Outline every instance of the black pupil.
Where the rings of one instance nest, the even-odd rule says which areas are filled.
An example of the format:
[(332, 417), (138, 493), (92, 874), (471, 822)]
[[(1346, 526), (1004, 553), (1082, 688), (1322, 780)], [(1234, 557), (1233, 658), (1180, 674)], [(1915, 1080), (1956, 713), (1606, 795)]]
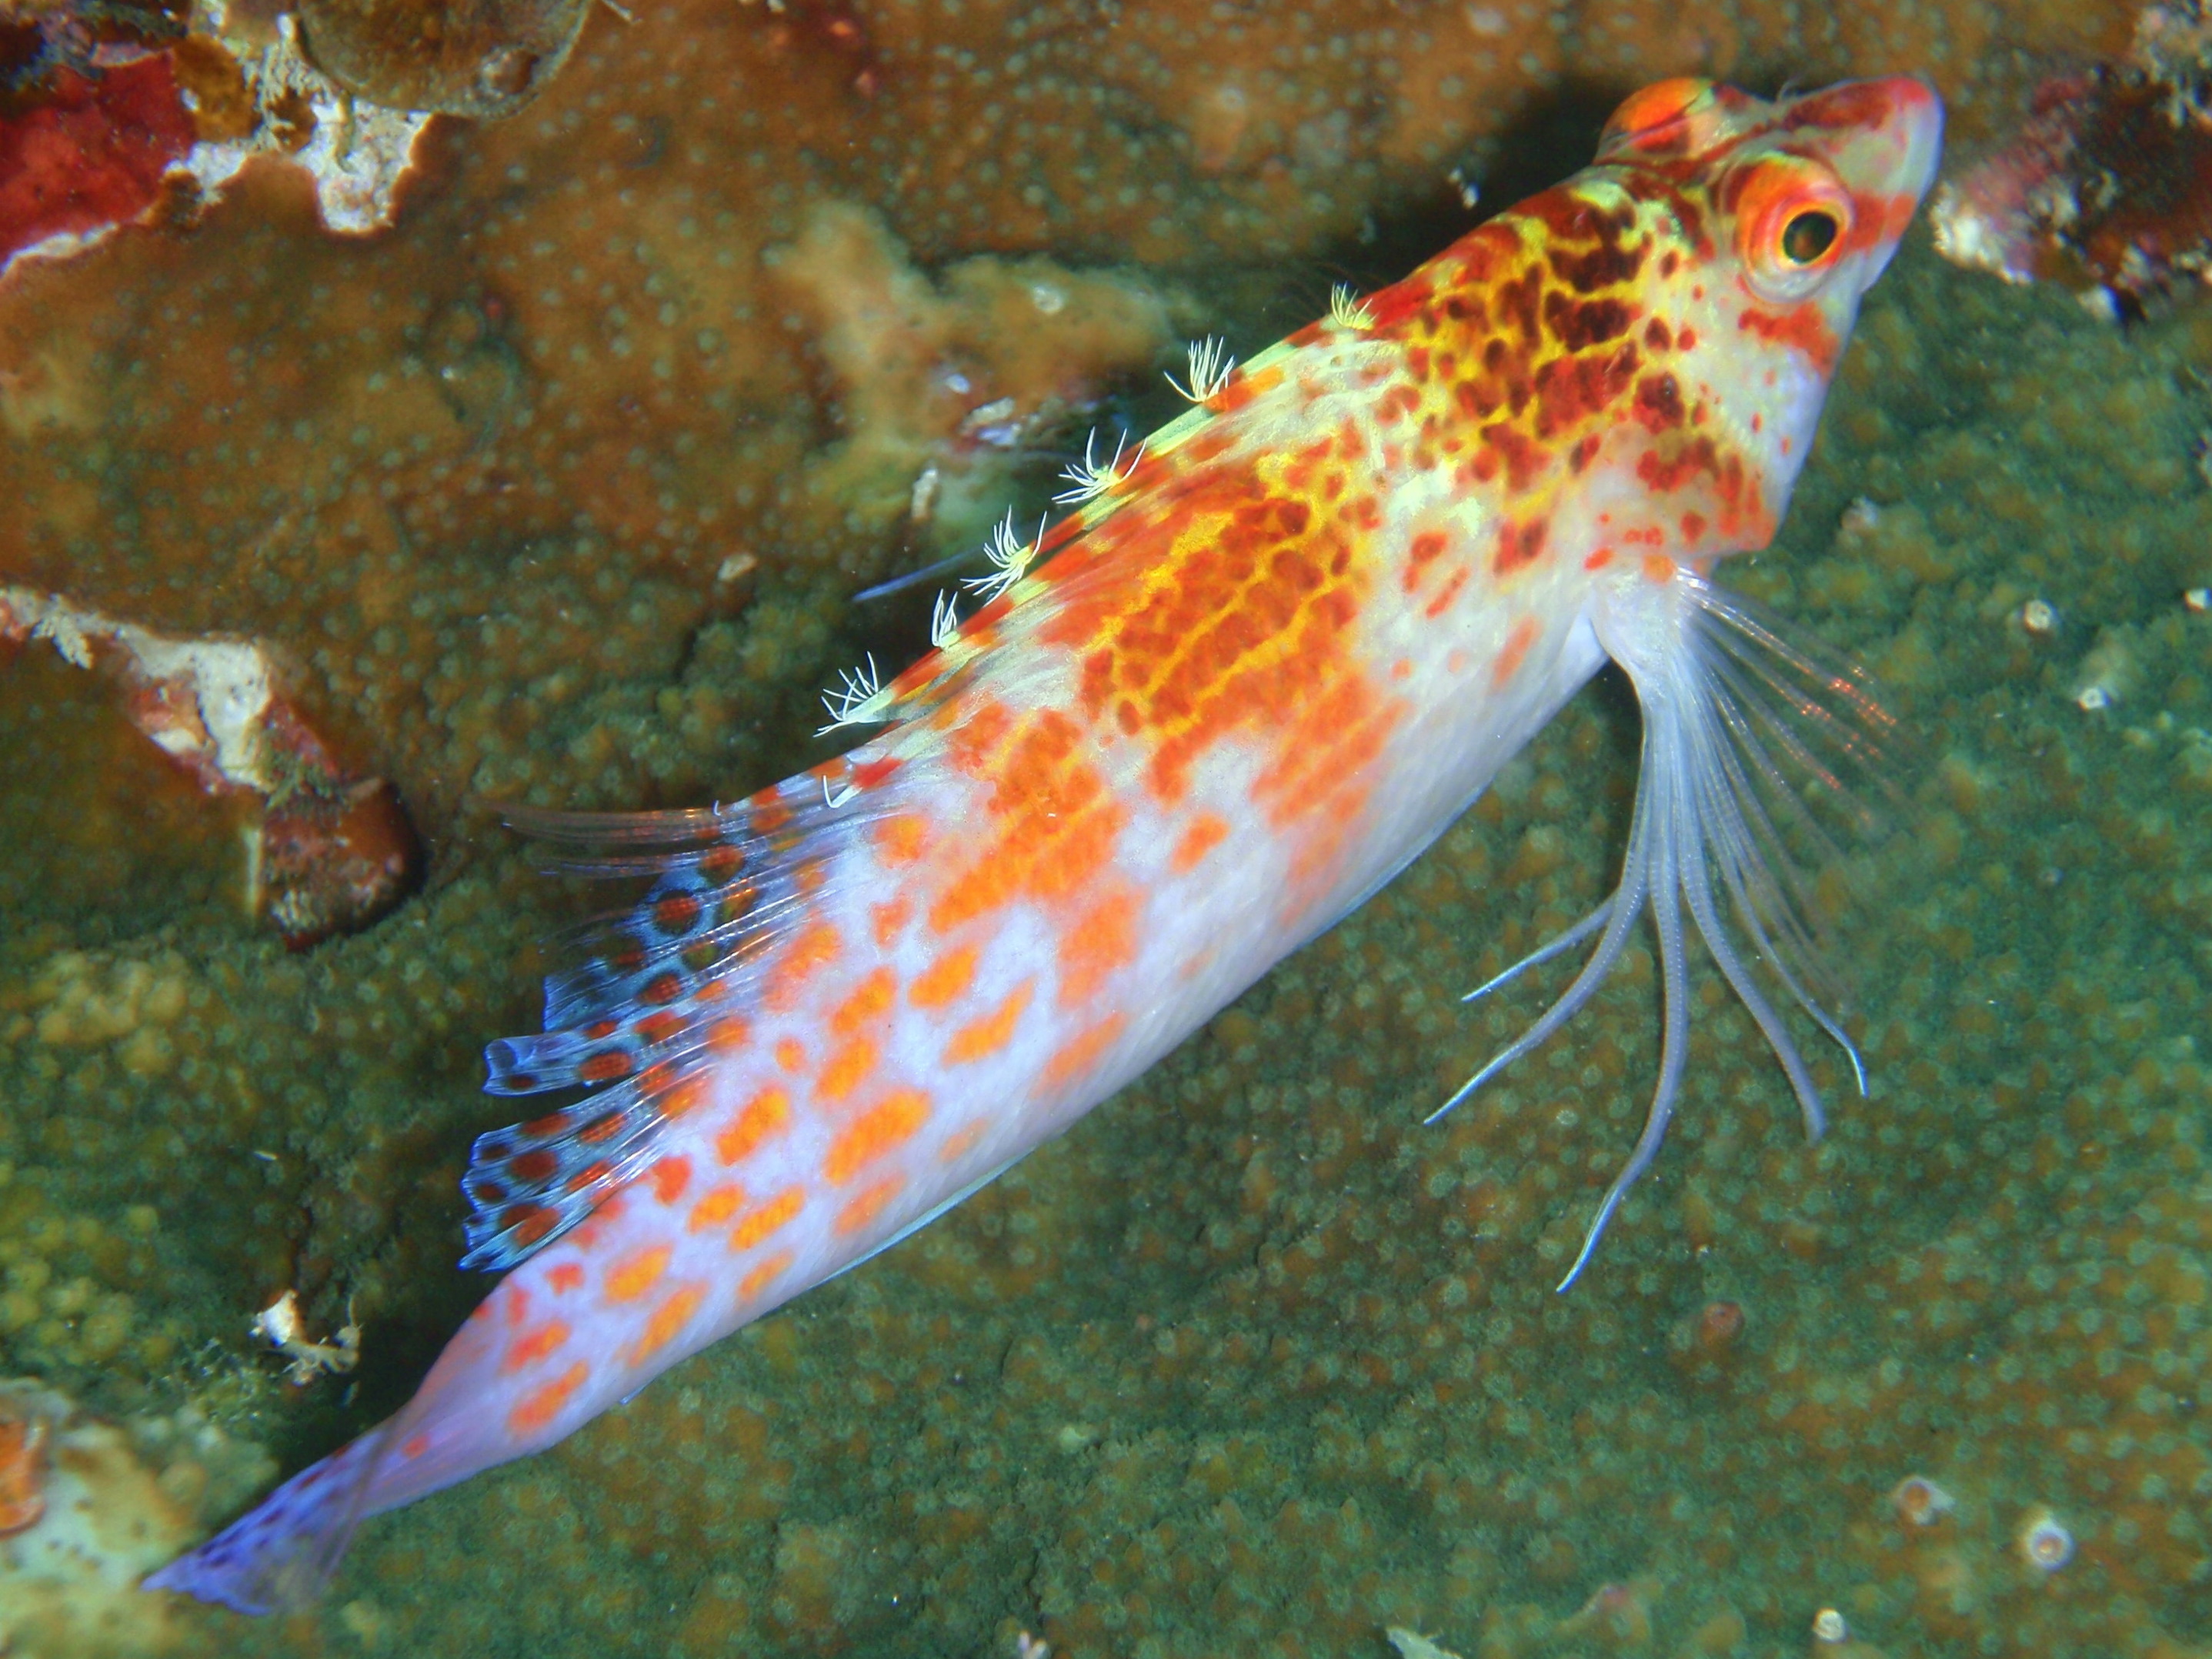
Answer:
[(1782, 233), (1781, 246), (1785, 258), (1799, 265), (1811, 264), (1823, 256), (1834, 243), (1840, 229), (1833, 215), (1817, 210), (1801, 212), (1788, 221)]

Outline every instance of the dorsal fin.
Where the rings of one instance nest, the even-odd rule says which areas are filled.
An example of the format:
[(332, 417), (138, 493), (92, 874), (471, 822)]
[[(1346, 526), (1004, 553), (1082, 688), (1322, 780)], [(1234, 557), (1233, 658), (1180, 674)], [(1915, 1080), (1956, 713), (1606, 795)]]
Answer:
[[(508, 1268), (567, 1231), (655, 1161), (665, 1126), (696, 1104), (714, 1053), (743, 1042), (760, 976), (796, 932), (836, 843), (867, 820), (890, 813), (916, 721), (959, 691), (1001, 641), (1000, 623), (1051, 585), (1062, 604), (1094, 574), (1083, 560), (1045, 582), (1031, 574), (1012, 580), (925, 656), (884, 687), (880, 735), (843, 757), (734, 805), (634, 816), (510, 811), (513, 828), (567, 849), (553, 866), (571, 874), (655, 878), (641, 905), (583, 930), (580, 965), (548, 976), (543, 1035), (502, 1039), (487, 1048), (488, 1092), (515, 1096), (580, 1088), (585, 1097), (538, 1118), (480, 1136), (464, 1185), (471, 1206), (465, 1267)], [(1152, 435), (1142, 454), (1037, 536), (1028, 558), (1052, 558), (1133, 506), (1145, 523), (1165, 513), (1224, 458), (1260, 450), (1274, 422), (1296, 416), (1302, 394), (1284, 378), (1297, 336), (1224, 377), (1202, 401)], [(874, 696), (873, 670), (847, 689), (866, 686)]]
[(641, 903), (582, 927), (572, 939), (581, 960), (547, 977), (543, 1033), (501, 1039), (486, 1048), (487, 1092), (514, 1097), (581, 1089), (584, 1096), (537, 1118), (479, 1136), (463, 1185), (471, 1205), (464, 1267), (510, 1268), (575, 1225), (657, 1159), (664, 1127), (698, 1104), (714, 1056), (745, 1044), (762, 975), (799, 927), (811, 899), (829, 878), (830, 856), (851, 835), (885, 812), (896, 763), (884, 764), (879, 741), (732, 805), (647, 814), (581, 814), (510, 808), (509, 825), (559, 849), (549, 867), (564, 874), (654, 879)]

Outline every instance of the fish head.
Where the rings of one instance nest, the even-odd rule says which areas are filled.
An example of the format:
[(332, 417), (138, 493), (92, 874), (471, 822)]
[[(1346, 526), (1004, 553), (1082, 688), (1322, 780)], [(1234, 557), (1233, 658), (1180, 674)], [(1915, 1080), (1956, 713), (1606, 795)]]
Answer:
[(1672, 554), (1694, 562), (1766, 544), (1786, 507), (1863, 296), (1887, 265), (1933, 178), (1942, 146), (1942, 106), (1924, 81), (1905, 76), (1844, 83), (1768, 102), (1715, 82), (1665, 81), (1630, 96), (1607, 125), (1595, 165), (1567, 188), (1632, 223), (1640, 240), (1644, 359), (1636, 380), (1628, 453), (1634, 489), (1664, 513)]

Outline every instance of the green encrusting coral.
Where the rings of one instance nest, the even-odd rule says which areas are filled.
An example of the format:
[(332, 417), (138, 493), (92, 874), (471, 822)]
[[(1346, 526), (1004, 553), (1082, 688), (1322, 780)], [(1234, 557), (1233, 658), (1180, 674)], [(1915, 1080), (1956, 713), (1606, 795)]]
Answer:
[[(687, 1364), (557, 1449), (372, 1524), (317, 1613), (259, 1625), (188, 1608), (177, 1650), (215, 1654), (1011, 1654), (1025, 1630), (1061, 1655), (1382, 1654), (1384, 1626), (1417, 1628), (1461, 1655), (1800, 1653), (1830, 1609), (1863, 1654), (2200, 1654), (2212, 1623), (2212, 1439), (2198, 1405), (2212, 1358), (2212, 1223), (2204, 1165), (2212, 913), (2212, 621), (2181, 597), (2211, 579), (2212, 313), (2190, 311), (2120, 335), (2051, 292), (2009, 289), (1938, 264), (1919, 230), (1869, 303), (1778, 545), (1720, 578), (1869, 666), (1903, 724), (1893, 825), (1829, 886), (1871, 1096), (1822, 1054), (1832, 1130), (1810, 1148), (1759, 1034), (1707, 976), (1678, 1129), (1571, 1295), (1550, 1291), (1640, 1119), (1656, 1057), (1656, 988), (1644, 956), (1565, 1033), (1432, 1130), (1419, 1119), (1543, 1006), (1537, 983), (1464, 1010), (1455, 1002), (1607, 890), (1634, 786), (1635, 708), (1609, 678), (1577, 699), (1462, 825), (1361, 913), (1281, 968), (1155, 1073), (913, 1241)], [(483, 1042), (532, 1027), (552, 931), (599, 901), (540, 878), (494, 818), (502, 796), (629, 807), (738, 793), (811, 759), (811, 696), (842, 651), (921, 627), (904, 615), (863, 641), (840, 596), (904, 560), (896, 529), (812, 517), (761, 482), (840, 450), (829, 370), (825, 426), (726, 431), (751, 496), (694, 535), (692, 450), (638, 461), (678, 505), (637, 524), (449, 546), (404, 535), (372, 550), (389, 579), (331, 585), (332, 624), (286, 639), (334, 720), (391, 745), (433, 841), (430, 886), (371, 931), (291, 956), (240, 919), (227, 823), (141, 756), (96, 688), (27, 648), (1, 672), (0, 1376), (28, 1372), (121, 1418), (197, 1408), (296, 1468), (402, 1399), (478, 1289), (454, 1270), (467, 1141), (504, 1114), (477, 1092)], [(359, 1312), (362, 1368), (295, 1390), (246, 1323), (289, 1286), (319, 1335)], [(1176, 274), (1248, 348), (1326, 294), (1306, 271)], [(448, 349), (465, 416), (507, 383), (497, 321)], [(109, 579), (216, 626), (214, 600), (118, 559)], [(2074, 1542), (2056, 1569), (2022, 1551), (2041, 1512)], [(155, 836), (119, 830), (118, 780), (161, 816)], [(240, 605), (283, 635), (289, 602), (276, 586)]]

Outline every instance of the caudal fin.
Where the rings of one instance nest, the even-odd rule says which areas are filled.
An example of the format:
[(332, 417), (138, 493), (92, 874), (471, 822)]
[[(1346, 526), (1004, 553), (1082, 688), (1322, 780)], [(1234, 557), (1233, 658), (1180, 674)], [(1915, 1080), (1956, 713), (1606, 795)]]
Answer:
[(212, 1540), (145, 1578), (143, 1589), (178, 1591), (252, 1615), (297, 1609), (314, 1601), (331, 1576), (364, 1515), (364, 1499), (386, 1432), (380, 1426), (299, 1474)]

